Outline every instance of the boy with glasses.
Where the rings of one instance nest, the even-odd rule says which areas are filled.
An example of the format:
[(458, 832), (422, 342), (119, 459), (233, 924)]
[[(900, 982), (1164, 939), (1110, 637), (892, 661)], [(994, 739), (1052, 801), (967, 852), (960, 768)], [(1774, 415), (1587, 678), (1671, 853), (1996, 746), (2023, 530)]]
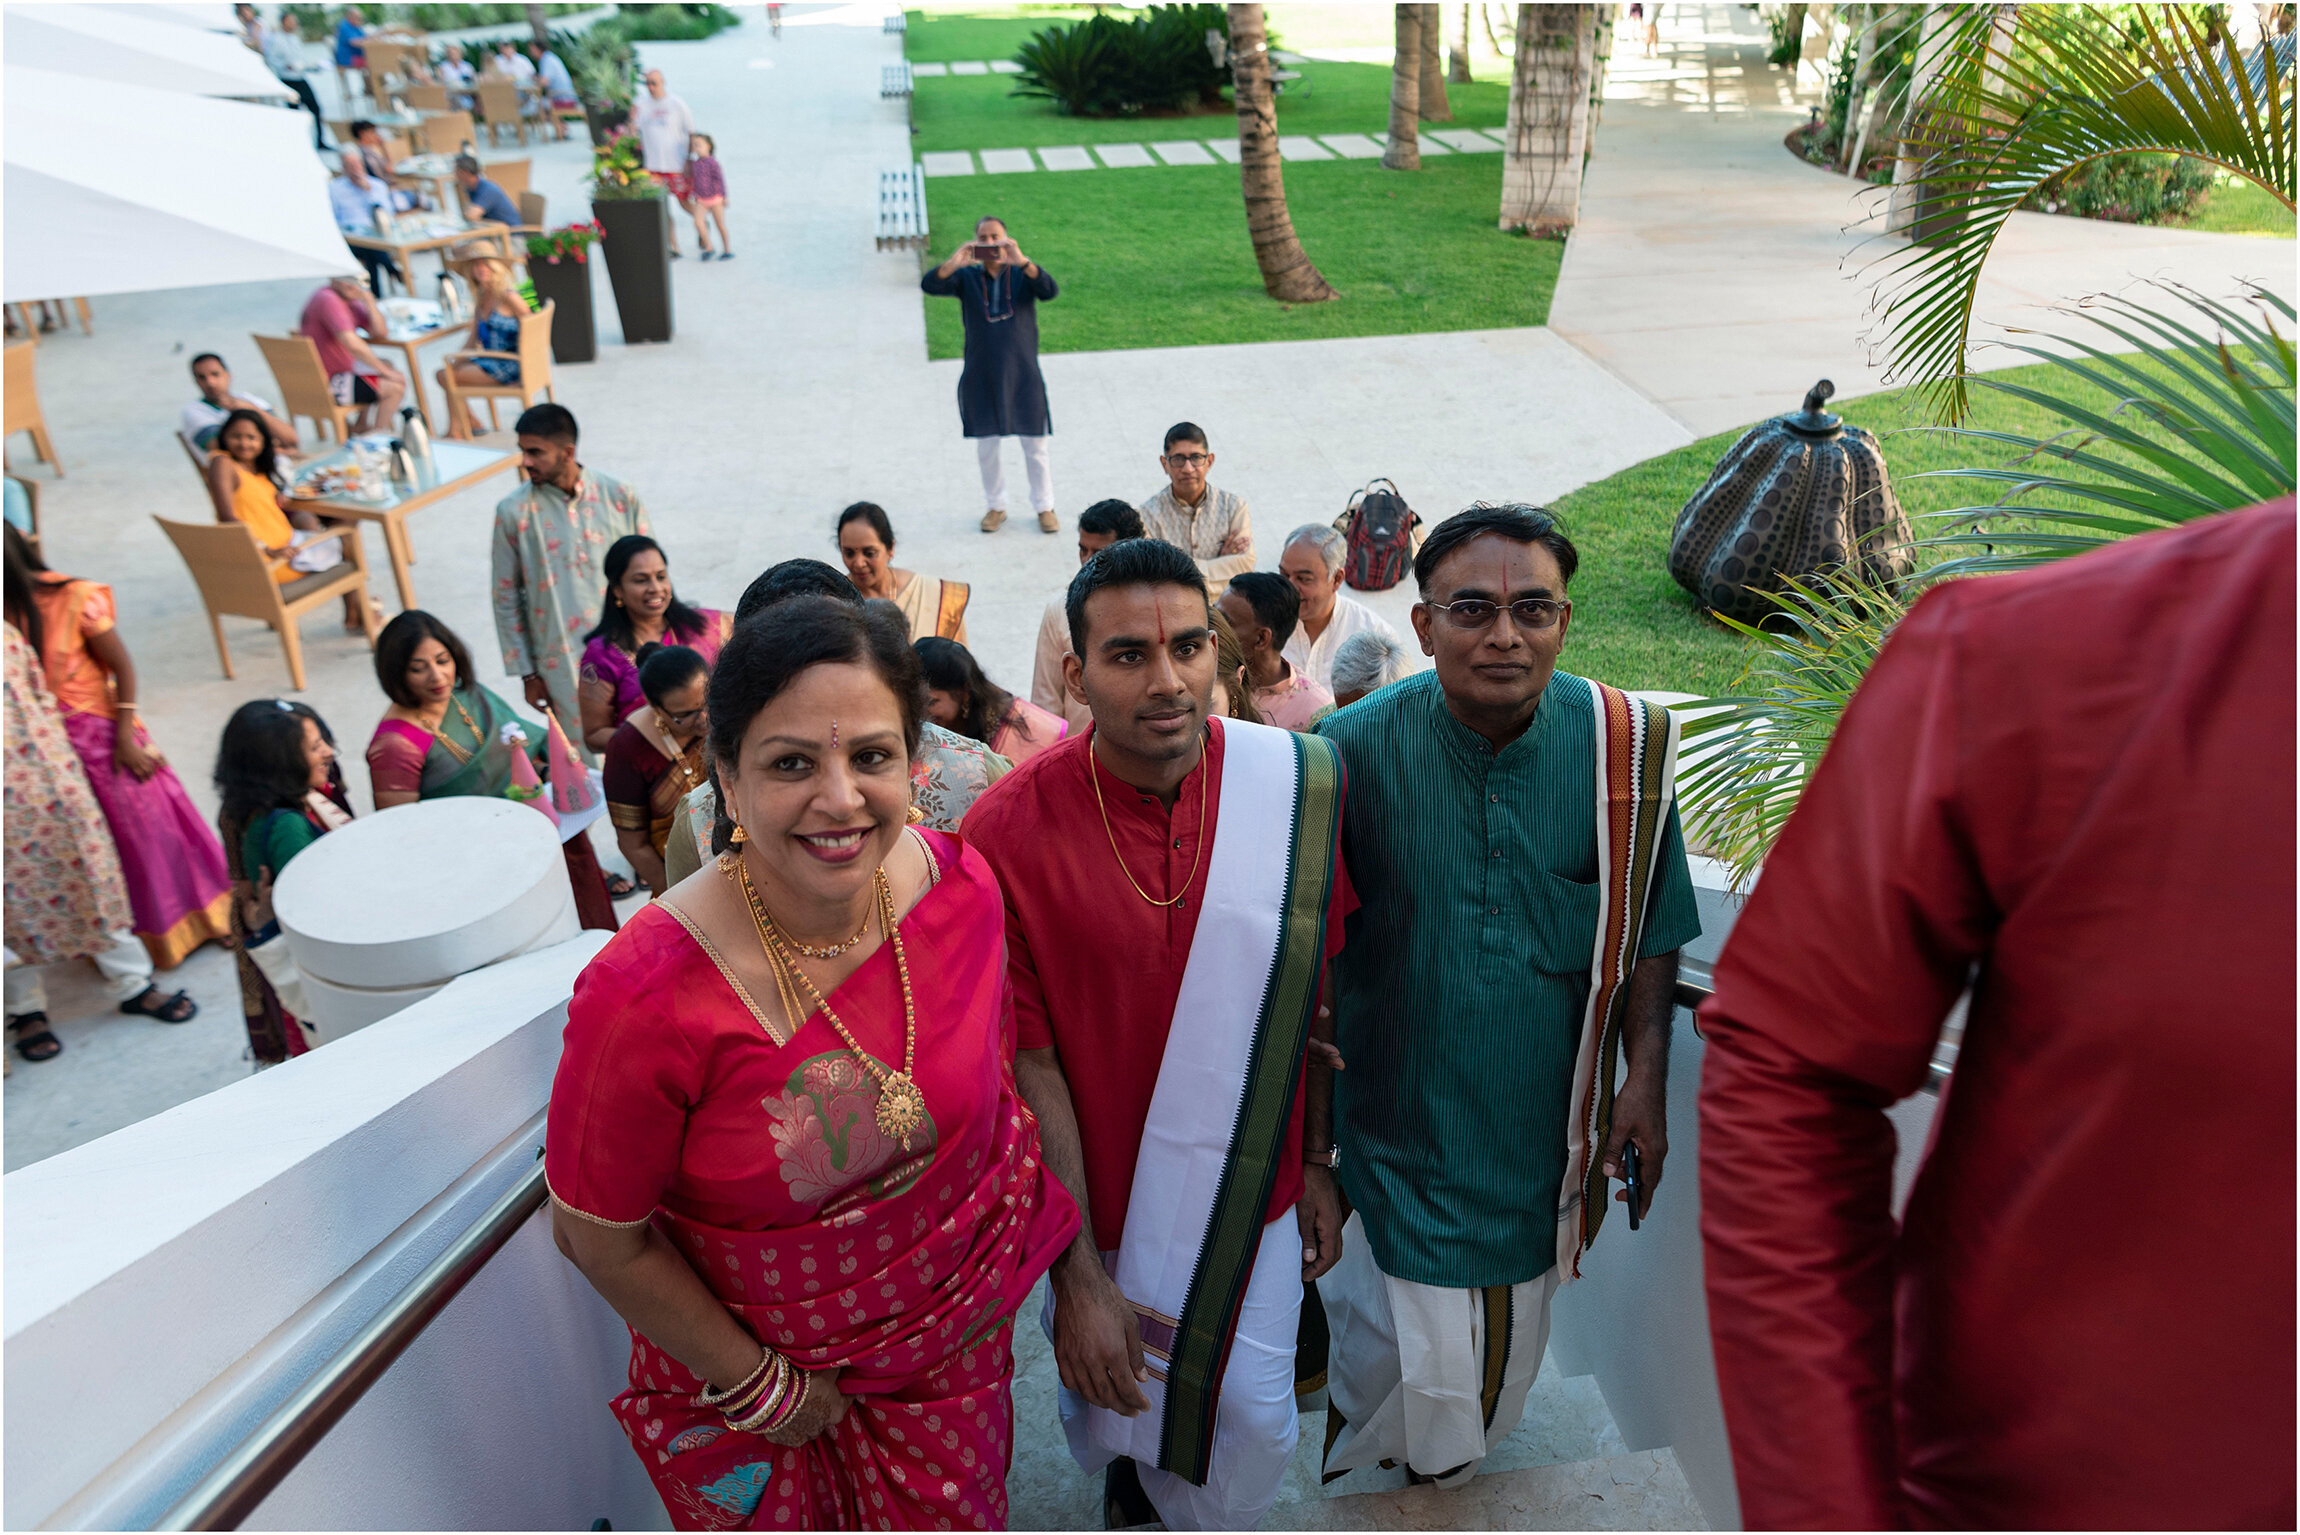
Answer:
[[(1666, 1157), (1666, 1056), (1679, 948), (1700, 933), (1671, 784), (1677, 726), (1665, 710), (1556, 668), (1572, 618), (1567, 589), (1579, 556), (1548, 511), (1480, 504), (1438, 525), (1417, 555), (1414, 631), (1436, 668), (1394, 683), (1315, 726), (1341, 749), (1348, 775), (1342, 853), (1361, 902), (1334, 968), (1336, 1043), (1350, 1068), (1335, 1079), (1339, 1179), (1352, 1209), (1339, 1265), (1319, 1284), (1332, 1332), (1326, 1475), (1393, 1461), (1418, 1480), (1458, 1486), (1517, 1425), (1546, 1344), (1550, 1298), (1577, 1270), (1634, 1144), (1642, 1167), (1634, 1218), (1643, 1218)], [(1614, 1092), (1614, 1064), (1626, 1056), (1627, 1080)]]
[(1256, 568), (1249, 505), (1244, 496), (1210, 487), (1209, 474), (1215, 461), (1202, 428), (1185, 420), (1167, 430), (1159, 463), (1170, 484), (1138, 506), (1148, 537), (1180, 546), (1195, 559), (1217, 601), (1233, 576)]

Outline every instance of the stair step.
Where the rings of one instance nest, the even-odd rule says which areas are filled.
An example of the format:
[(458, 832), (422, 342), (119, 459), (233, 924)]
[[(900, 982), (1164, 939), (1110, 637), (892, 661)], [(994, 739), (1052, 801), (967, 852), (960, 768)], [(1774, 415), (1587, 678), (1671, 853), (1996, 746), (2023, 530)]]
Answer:
[(1278, 1504), (1262, 1523), (1269, 1529), (1334, 1530), (1703, 1530), (1709, 1528), (1671, 1452), (1667, 1448), (1482, 1475), (1453, 1490), (1419, 1486)]

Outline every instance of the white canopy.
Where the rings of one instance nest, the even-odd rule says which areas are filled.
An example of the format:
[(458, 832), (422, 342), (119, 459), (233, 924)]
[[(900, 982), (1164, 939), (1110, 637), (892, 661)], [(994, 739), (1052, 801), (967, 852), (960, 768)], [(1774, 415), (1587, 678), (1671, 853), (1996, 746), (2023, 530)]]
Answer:
[(345, 274), (357, 267), (333, 220), (326, 192), (327, 173), (310, 148), (310, 119), (302, 113), (119, 84), (17, 65), (12, 34), (0, 95), (5, 154), (0, 260), (6, 301)]
[(6, 64), (161, 90), (227, 98), (284, 99), (293, 95), (252, 51), (231, 35), (200, 30), (193, 18), (161, 6), (137, 7), (102, 4), (15, 4), (3, 9)]

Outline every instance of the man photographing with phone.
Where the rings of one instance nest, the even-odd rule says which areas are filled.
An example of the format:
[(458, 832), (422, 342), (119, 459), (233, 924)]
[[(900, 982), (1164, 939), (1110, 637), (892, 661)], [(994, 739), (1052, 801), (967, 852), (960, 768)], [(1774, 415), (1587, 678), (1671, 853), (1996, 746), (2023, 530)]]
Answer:
[(1039, 367), (1036, 304), (1057, 297), (1056, 282), (1020, 250), (1001, 220), (987, 216), (978, 222), (971, 236), (921, 280), (922, 291), (932, 296), (956, 296), (961, 304), (964, 329), (963, 368), (957, 391), (964, 435), (975, 440), (987, 509), (979, 525), (985, 533), (995, 532), (1007, 520), (1006, 491), (1000, 453), (1001, 438), (1019, 438), (1034, 506), (1042, 532), (1059, 532), (1051, 484), (1049, 445), (1051, 426), (1044, 383)]

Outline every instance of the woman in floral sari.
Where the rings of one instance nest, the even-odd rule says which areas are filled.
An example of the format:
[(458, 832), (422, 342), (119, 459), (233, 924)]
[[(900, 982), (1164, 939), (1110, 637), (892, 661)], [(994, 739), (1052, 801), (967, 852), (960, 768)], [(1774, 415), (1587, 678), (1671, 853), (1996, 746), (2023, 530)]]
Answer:
[(901, 627), (844, 603), (810, 596), (783, 603), (739, 629), (712, 672), (709, 745), (725, 795), (714, 841), (723, 855), (637, 913), (577, 981), (550, 1110), (546, 1157), (558, 1245), (633, 1328), (630, 1388), (611, 1404), (676, 1523), (684, 1528), (1004, 1528), (1011, 1439), (1012, 1319), (1031, 1286), (1078, 1227), (1075, 1204), (1041, 1164), (1036, 1122), (1015, 1091), (1001, 897), (985, 865), (955, 838), (909, 825), (909, 758), (924, 705), (917, 663)]
[[(547, 744), (542, 730), (519, 719), (509, 704), (474, 679), (467, 648), (439, 619), (422, 610), (406, 610), (384, 627), (374, 651), (378, 681), (392, 701), (369, 744), (366, 755), (377, 810), (417, 801), (462, 795), (507, 796), (515, 781), (515, 755), (524, 754), (539, 776), (547, 769)], [(614, 931), (616, 923), (604, 878), (587, 834), (576, 834), (562, 843), (579, 919), (584, 927)]]

